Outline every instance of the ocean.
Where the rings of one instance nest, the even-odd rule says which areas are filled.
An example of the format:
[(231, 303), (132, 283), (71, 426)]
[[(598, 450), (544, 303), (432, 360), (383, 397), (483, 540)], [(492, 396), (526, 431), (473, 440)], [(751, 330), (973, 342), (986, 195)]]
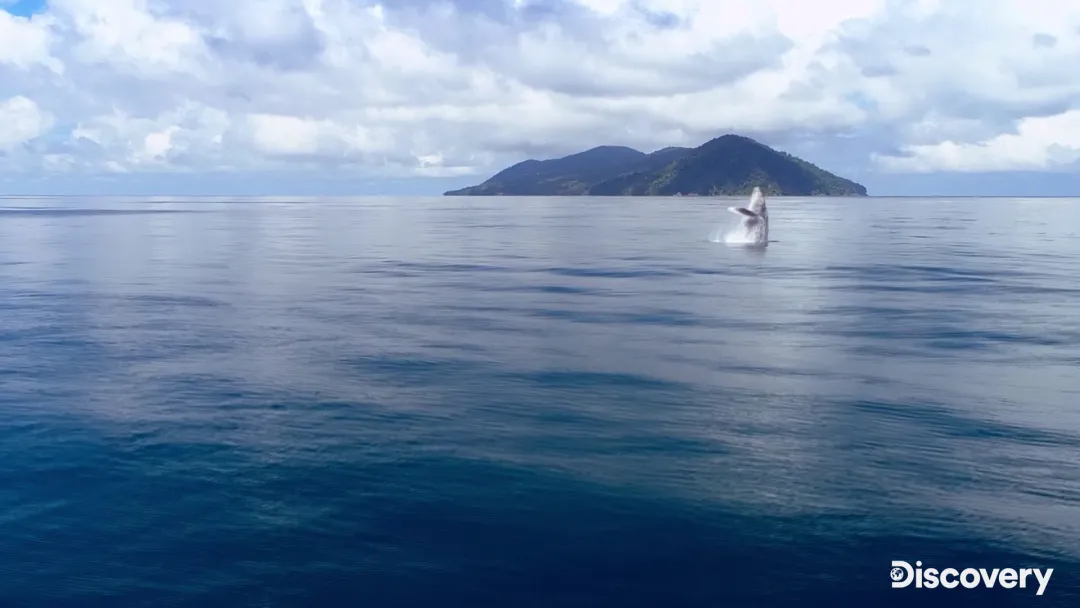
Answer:
[[(5, 198), (0, 207), (0, 605), (16, 607), (254, 606), (474, 607), (989, 606), (1080, 606), (1080, 199), (769, 198), (772, 243), (763, 251), (712, 243), (710, 235), (739, 219), (724, 208), (742, 200), (703, 198)], [(893, 560), (921, 568), (1054, 569), (1040, 597), (1034, 575), (1022, 587), (891, 588)]]

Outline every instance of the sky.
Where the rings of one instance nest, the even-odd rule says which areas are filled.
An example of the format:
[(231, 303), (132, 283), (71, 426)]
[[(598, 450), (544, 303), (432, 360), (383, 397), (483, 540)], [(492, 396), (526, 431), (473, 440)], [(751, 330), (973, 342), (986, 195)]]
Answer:
[(475, 183), (520, 160), (551, 158), (602, 145), (625, 145), (647, 152), (669, 146), (696, 146), (725, 133), (746, 135), (861, 183), (877, 195), (1080, 195), (1080, 4), (1064, 0), (397, 0), (383, 3), (369, 0), (0, 0), (0, 194), (432, 194)]

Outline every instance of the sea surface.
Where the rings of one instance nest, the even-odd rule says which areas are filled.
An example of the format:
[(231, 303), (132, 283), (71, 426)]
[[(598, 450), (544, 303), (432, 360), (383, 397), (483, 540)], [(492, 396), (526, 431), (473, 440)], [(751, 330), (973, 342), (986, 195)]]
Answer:
[[(709, 236), (739, 219), (724, 208), (742, 200), (699, 198), (436, 198), (417, 199), (0, 198), (0, 605), (7, 607), (278, 607), (618, 607), (1080, 605), (1080, 199), (769, 198), (772, 242), (763, 252), (712, 242)], [(1055, 568), (1042, 597), (1033, 576), (1026, 589), (891, 589), (891, 560), (938, 568)]]

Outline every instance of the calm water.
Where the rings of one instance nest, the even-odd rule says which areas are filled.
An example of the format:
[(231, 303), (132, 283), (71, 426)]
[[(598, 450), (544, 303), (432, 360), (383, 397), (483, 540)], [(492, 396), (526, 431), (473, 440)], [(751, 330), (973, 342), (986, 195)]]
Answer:
[[(3, 606), (483, 606), (514, 607), (822, 605), (1080, 605), (1080, 200), (770, 199), (774, 243), (763, 253), (708, 242), (710, 232), (737, 219), (716, 199), (582, 199), (142, 200), (8, 199), (0, 200), (0, 600)], [(1055, 568), (1043, 597), (1028, 589), (890, 589), (892, 559), (921, 560), (925, 567)]]

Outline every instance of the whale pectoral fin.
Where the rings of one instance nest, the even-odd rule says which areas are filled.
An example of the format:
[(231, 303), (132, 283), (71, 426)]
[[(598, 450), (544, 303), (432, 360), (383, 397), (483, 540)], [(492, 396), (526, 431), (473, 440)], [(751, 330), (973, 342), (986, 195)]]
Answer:
[(757, 218), (759, 216), (751, 211), (745, 208), (741, 207), (729, 207), (729, 210), (734, 213), (753, 218)]

